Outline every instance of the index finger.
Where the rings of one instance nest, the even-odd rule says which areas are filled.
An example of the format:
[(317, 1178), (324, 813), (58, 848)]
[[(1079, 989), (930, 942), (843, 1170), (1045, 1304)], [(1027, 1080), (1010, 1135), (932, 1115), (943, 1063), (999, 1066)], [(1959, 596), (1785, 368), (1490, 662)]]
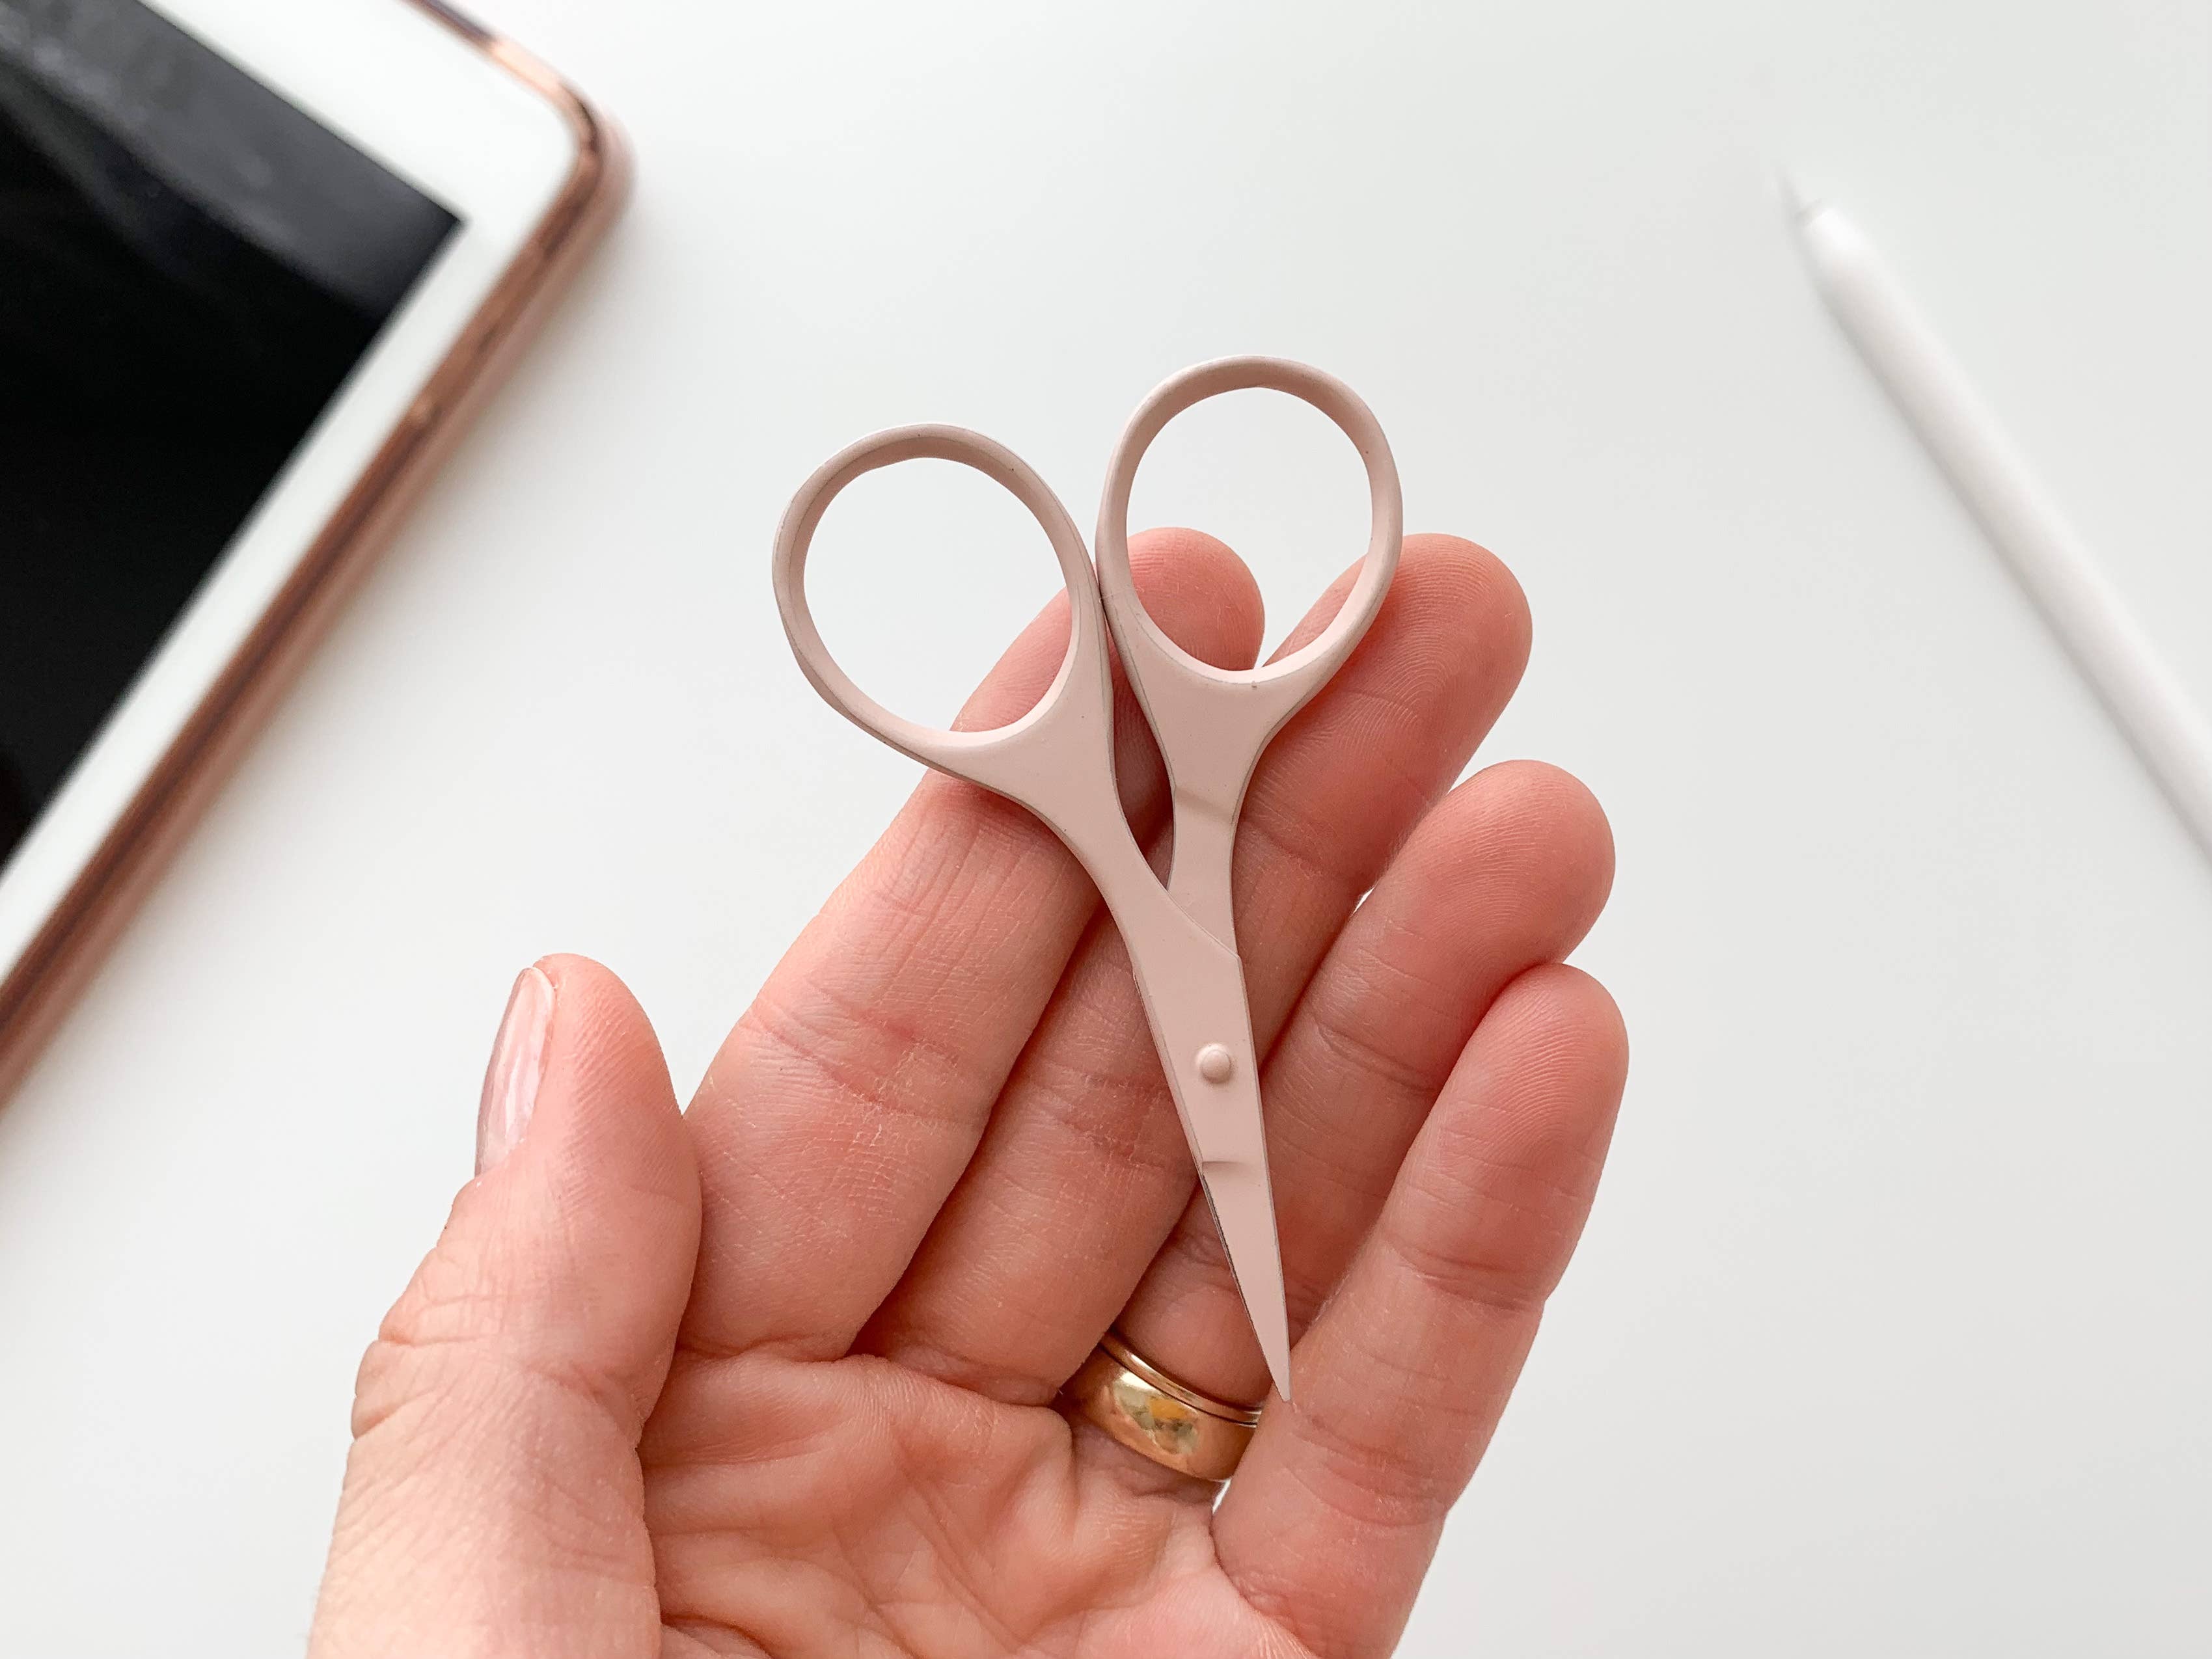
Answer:
[[(1099, 902), (1094, 887), (1054, 834), (1024, 809), (971, 784), (933, 774), (787, 954), (712, 1063), (689, 1115), (699, 1153), (706, 1215), (684, 1343), (696, 1350), (730, 1353), (767, 1343), (819, 1358), (840, 1354), (893, 1285), (967, 1162), (1002, 1086)], [(1228, 549), (1204, 536), (1176, 533), (1145, 538), (1134, 553), (1138, 578), (1156, 613), (1190, 650), (1218, 663), (1249, 663), (1258, 650), (1261, 606), (1249, 572)], [(1064, 594), (1021, 636), (963, 712), (963, 726), (1001, 725), (1030, 705), (1063, 660), (1068, 623)], [(1116, 678), (1116, 762), (1124, 804), (1142, 829), (1160, 821), (1165, 784), (1149, 735)]]

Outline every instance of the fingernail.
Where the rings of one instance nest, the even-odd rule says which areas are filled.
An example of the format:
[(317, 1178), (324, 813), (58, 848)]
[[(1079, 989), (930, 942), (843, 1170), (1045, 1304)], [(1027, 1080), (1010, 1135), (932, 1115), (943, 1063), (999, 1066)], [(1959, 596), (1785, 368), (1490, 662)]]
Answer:
[(479, 1176), (500, 1164), (526, 1131), (538, 1087), (555, 996), (551, 980), (534, 965), (518, 976), (503, 1015), (483, 1082), (477, 1126), (476, 1170)]

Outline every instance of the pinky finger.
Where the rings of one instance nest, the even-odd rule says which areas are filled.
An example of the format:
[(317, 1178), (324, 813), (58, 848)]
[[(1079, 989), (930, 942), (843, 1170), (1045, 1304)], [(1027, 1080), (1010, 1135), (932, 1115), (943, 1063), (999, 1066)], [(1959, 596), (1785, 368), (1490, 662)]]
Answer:
[(1565, 1268), (1592, 1200), (1625, 1078), (1627, 1042), (1617, 1012), (1603, 988), (1579, 971), (1553, 964), (1524, 972), (1497, 999), (1474, 1034), (1406, 1159), (1382, 1212), (1335, 1296), (1295, 1349), (1296, 1402), (1273, 1402), (1215, 1517), (1220, 1565), (1257, 1611), (1279, 1623), (1322, 1659), (1388, 1654), (1401, 1632), (1449, 1511), (1485, 1450), (1535, 1333), (1545, 1299)]

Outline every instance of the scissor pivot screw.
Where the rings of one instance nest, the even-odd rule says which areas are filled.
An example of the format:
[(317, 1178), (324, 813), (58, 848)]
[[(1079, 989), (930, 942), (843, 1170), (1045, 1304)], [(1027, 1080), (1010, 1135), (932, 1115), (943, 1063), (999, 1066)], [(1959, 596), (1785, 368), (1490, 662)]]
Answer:
[(1203, 1046), (1196, 1055), (1196, 1065), (1200, 1076), (1209, 1083), (1218, 1085), (1228, 1082), (1235, 1074), (1236, 1065), (1233, 1055), (1225, 1045), (1215, 1042)]

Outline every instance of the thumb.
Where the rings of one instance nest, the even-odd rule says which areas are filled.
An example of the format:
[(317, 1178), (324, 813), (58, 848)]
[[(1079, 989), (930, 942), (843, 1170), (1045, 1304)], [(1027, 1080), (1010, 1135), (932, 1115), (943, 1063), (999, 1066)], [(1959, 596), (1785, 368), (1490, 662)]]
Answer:
[(486, 1077), (478, 1127), (478, 1174), (459, 1194), (442, 1236), (384, 1323), (360, 1370), (345, 1482), (310, 1648), (314, 1659), (354, 1656), (653, 1656), (660, 1644), (652, 1553), (642, 1517), (637, 1438), (663, 1382), (690, 1284), (701, 1219), (696, 1167), (656, 1038), (639, 1006), (612, 973), (584, 958), (552, 957), (524, 972), (514, 989)]

